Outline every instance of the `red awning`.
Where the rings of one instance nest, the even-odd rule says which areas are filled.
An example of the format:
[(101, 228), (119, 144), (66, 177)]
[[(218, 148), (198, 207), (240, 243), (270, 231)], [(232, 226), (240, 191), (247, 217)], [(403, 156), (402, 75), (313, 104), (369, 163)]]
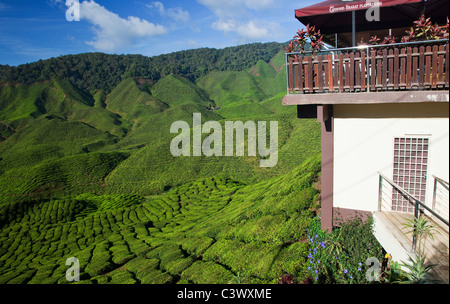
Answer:
[[(372, 35), (387, 36), (390, 29), (394, 36), (400, 36), (405, 34), (405, 30), (412, 27), (414, 21), (418, 20), (423, 13), (428, 17), (432, 17), (432, 22), (436, 22), (442, 25), (446, 24), (449, 8), (449, 0), (335, 0), (329, 0), (310, 6), (296, 10), (295, 13), (296, 18), (305, 25), (310, 24), (321, 30), (325, 42), (332, 45), (337, 44), (341, 47), (350, 46), (358, 41), (362, 38), (366, 38)], [(379, 21), (374, 21), (368, 20), (367, 15), (368, 10), (373, 7), (378, 9)], [(339, 42), (336, 43), (335, 34), (337, 34)]]
[[(329, 0), (305, 8), (296, 10), (295, 13), (297, 19), (304, 24), (309, 24), (314, 25), (325, 34), (345, 33), (352, 32), (352, 12), (355, 11), (356, 32), (395, 28), (399, 28), (411, 26), (413, 22), (419, 18), (423, 11), (426, 1), (424, 0), (373, 0), (369, 1), (363, 0)], [(373, 7), (381, 9), (379, 11), (380, 21), (369, 21), (366, 17), (367, 10)], [(434, 2), (441, 2), (448, 7), (448, 0), (442, 0), (438, 1), (434, 0)]]
[(403, 5), (408, 4), (415, 4), (425, 2), (422, 0), (372, 0), (374, 1), (358, 0), (353, 1), (345, 0), (329, 0), (317, 4), (300, 9), (295, 11), (297, 19), (298, 18), (310, 16), (325, 15), (331, 14), (348, 12), (360, 10), (367, 10), (372, 7), (387, 7)]

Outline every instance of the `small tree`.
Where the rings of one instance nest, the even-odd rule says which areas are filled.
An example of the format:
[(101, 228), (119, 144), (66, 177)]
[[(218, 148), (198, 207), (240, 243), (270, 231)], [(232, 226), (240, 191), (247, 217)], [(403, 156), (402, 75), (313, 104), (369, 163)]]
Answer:
[(412, 234), (417, 240), (417, 254), (415, 258), (409, 256), (409, 263), (403, 262), (400, 265), (408, 270), (403, 272), (401, 277), (404, 279), (393, 283), (410, 284), (439, 283), (439, 281), (429, 279), (429, 272), (434, 269), (437, 265), (433, 264), (426, 264), (425, 243), (427, 238), (429, 237), (434, 240), (434, 233), (439, 233), (434, 226), (430, 224), (428, 220), (423, 216), (418, 217), (420, 218), (407, 219), (404, 228), (409, 230), (406, 234)]
[(425, 244), (428, 237), (434, 240), (434, 233), (439, 233), (439, 231), (432, 225), (429, 222), (422, 214), (417, 220), (417, 218), (411, 219), (407, 219), (404, 225), (404, 229), (410, 229), (405, 233), (411, 234), (417, 239), (418, 249), (418, 254), (423, 256), (425, 253)]

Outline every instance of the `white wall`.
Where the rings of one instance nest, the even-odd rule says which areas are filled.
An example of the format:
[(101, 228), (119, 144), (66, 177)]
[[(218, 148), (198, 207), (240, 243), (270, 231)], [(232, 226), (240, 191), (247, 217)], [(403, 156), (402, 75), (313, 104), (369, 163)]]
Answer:
[[(334, 133), (334, 207), (368, 211), (376, 211), (378, 207), (378, 200), (379, 178), (377, 171), (392, 179), (393, 169), (393, 142), (395, 137), (422, 137), (430, 139), (429, 153), (428, 176), (426, 203), (431, 207), (433, 193), (433, 181), (432, 174), (449, 181), (449, 129), (448, 104), (435, 109), (441, 113), (429, 114), (434, 118), (375, 118), (379, 116), (395, 116), (395, 111), (402, 110), (395, 105), (393, 109), (388, 106), (376, 106), (355, 108), (350, 106), (335, 106)], [(386, 115), (376, 115), (378, 111), (392, 114)], [(447, 115), (447, 118), (435, 117)], [(415, 116), (411, 113), (405, 116)], [(446, 113), (441, 110), (447, 109)]]

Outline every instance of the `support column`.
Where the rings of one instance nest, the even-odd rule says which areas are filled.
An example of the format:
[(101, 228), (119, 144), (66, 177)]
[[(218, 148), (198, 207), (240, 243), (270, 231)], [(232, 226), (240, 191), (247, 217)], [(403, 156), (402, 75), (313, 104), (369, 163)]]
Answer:
[(333, 227), (333, 163), (334, 151), (333, 147), (334, 141), (333, 109), (333, 105), (318, 105), (317, 110), (318, 121), (321, 122), (321, 141), (322, 163), (321, 199), (321, 229), (330, 232)]

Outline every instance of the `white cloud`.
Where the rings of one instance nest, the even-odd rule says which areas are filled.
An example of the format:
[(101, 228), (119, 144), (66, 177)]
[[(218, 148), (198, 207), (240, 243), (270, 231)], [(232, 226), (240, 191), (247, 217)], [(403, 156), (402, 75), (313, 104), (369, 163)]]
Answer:
[(226, 33), (235, 33), (241, 38), (242, 42), (246, 42), (254, 40), (263, 40), (270, 37), (276, 36), (276, 29), (280, 29), (278, 24), (271, 22), (265, 22), (258, 20), (251, 20), (247, 22), (243, 23), (238, 20), (232, 19), (219, 19), (212, 24), (212, 28), (218, 31)]
[(109, 11), (104, 7), (98, 4), (94, 0), (85, 1), (80, 4), (80, 14), (81, 20), (86, 20), (93, 25), (92, 29), (96, 36), (95, 40), (86, 42), (97, 50), (109, 52), (128, 47), (134, 44), (140, 39), (147, 38), (156, 35), (167, 34), (167, 29), (161, 25), (156, 25), (146, 20), (141, 19), (137, 17), (130, 16), (126, 19), (122, 18), (118, 15)]
[(213, 11), (217, 19), (211, 26), (215, 30), (227, 33), (233, 33), (237, 34), (241, 41), (239, 42), (246, 42), (258, 40), (262, 40), (276, 36), (280, 28), (280, 25), (274, 22), (270, 22), (256, 18), (252, 15), (256, 13), (270, 10), (275, 4), (275, 0), (228, 0), (224, 1), (212, 0), (196, 0), (201, 4), (205, 5)]
[(171, 18), (177, 21), (186, 22), (190, 21), (190, 14), (189, 12), (184, 10), (180, 7), (171, 8), (167, 9), (164, 6), (164, 4), (158, 1), (156, 1), (146, 5), (149, 9), (154, 9), (158, 10), (159, 14), (164, 17), (166, 16)]
[(237, 15), (241, 16), (246, 13), (247, 10), (254, 10), (258, 11), (270, 8), (275, 4), (275, 0), (227, 0), (223, 1), (217, 0), (196, 0), (201, 4), (205, 5), (213, 11), (217, 17), (221, 18), (232, 17)]

